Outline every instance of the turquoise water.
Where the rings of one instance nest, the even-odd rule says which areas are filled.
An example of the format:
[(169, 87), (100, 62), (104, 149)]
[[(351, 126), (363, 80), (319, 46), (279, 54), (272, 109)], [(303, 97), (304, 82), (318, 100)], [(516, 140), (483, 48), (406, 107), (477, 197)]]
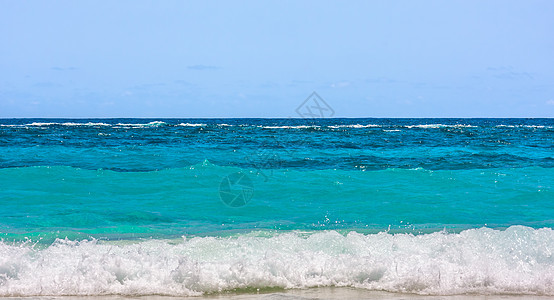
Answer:
[[(146, 119), (107, 119), (75, 120), (5, 119), (0, 122), (0, 295), (166, 294), (171, 295), (190, 295), (236, 289), (265, 288), (299, 288), (315, 286), (351, 286), (370, 289), (428, 294), (485, 293), (524, 293), (554, 295), (554, 120), (550, 119)], [(57, 275), (46, 279), (43, 274), (53, 274)]]

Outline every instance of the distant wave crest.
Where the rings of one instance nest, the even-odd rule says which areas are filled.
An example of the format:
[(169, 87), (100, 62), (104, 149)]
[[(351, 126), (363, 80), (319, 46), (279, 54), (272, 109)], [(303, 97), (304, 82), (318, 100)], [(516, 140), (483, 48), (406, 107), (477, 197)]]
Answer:
[[(354, 129), (381, 128), (387, 131), (391, 131), (390, 129), (394, 129), (393, 131), (399, 131), (399, 129), (430, 129), (453, 128), (463, 129), (464, 128), (477, 128), (481, 126), (466, 124), (443, 124), (439, 123), (427, 124), (350, 124), (333, 123), (316, 125), (289, 125), (285, 124), (269, 125), (258, 125), (247, 123), (228, 124), (226, 123), (214, 123), (208, 122), (204, 123), (192, 122), (185, 122), (175, 123), (160, 121), (155, 121), (144, 123), (117, 123), (95, 122), (34, 122), (22, 124), (0, 124), (0, 127), (20, 127), (29, 128), (59, 126), (97, 127), (128, 128), (144, 128), (163, 127), (167, 126), (172, 127), (204, 127), (208, 126), (223, 127), (256, 127), (266, 129)], [(499, 124), (491, 127), (502, 129), (524, 129), (528, 130), (545, 129), (553, 129), (554, 126), (542, 125), (513, 125)]]

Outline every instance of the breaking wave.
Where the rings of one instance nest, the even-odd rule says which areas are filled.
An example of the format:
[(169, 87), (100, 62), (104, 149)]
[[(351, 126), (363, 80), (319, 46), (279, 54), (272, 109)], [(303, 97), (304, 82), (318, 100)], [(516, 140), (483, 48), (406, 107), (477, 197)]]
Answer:
[(46, 247), (39, 244), (0, 242), (0, 296), (63, 295), (153, 295), (190, 296), (236, 289), (278, 287), (286, 289), (329, 286), (350, 287), (393, 292), (407, 292), (428, 295), (443, 295), (473, 293), (484, 294), (519, 294), (554, 295), (554, 231), (548, 228), (536, 229), (520, 226), (513, 226), (503, 231), (486, 228), (466, 230), (456, 234), (440, 232), (421, 235), (380, 233), (374, 234), (348, 233), (344, 235), (333, 231), (309, 232), (251, 232), (228, 237), (192, 237), (175, 240), (152, 240), (116, 242), (58, 240)]

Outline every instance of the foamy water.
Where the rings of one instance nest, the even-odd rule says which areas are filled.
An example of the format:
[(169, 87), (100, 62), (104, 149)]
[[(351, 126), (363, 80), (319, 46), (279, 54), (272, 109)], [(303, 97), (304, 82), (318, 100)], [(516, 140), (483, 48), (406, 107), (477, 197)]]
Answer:
[(228, 237), (197, 237), (178, 240), (147, 240), (140, 242), (111, 242), (58, 240), (46, 248), (28, 243), (18, 244), (0, 243), (0, 296), (60, 295), (156, 295), (188, 296), (242, 288), (265, 288), (269, 287), (300, 288), (329, 286), (352, 287), (383, 291), (438, 295), (473, 293), (554, 295), (554, 232), (550, 229), (533, 229), (521, 226), (513, 226), (504, 231), (483, 228), (464, 231), (458, 234), (436, 233), (421, 235), (383, 233), (366, 235), (354, 232), (342, 235), (334, 231), (274, 233), (256, 232)]

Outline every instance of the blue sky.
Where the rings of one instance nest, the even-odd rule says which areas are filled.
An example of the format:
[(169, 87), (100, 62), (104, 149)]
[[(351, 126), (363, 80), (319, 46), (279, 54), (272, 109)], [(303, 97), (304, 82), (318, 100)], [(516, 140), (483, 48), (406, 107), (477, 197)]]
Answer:
[(333, 109), (336, 117), (554, 117), (554, 1), (466, 1), (16, 1), (2, 1), (0, 12), (0, 117), (293, 117), (298, 106), (315, 90)]

